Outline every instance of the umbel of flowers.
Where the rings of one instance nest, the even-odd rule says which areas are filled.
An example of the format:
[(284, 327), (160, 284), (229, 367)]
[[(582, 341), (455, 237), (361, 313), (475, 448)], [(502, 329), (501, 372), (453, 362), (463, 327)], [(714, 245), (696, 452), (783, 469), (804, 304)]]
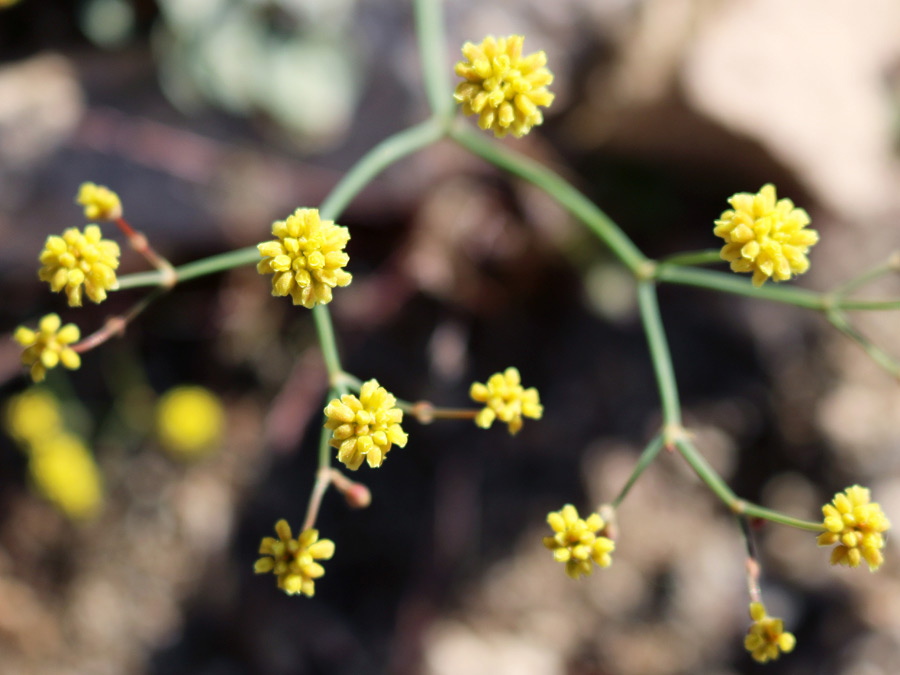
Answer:
[(548, 513), (547, 521), (555, 535), (543, 538), (544, 545), (553, 552), (554, 559), (558, 562), (564, 563), (566, 574), (573, 579), (592, 574), (594, 564), (604, 568), (612, 564), (611, 553), (616, 547), (611, 539), (597, 534), (606, 526), (601, 517), (596, 513), (592, 513), (585, 519), (580, 518), (574, 505), (567, 504), (558, 512)]
[(350, 238), (349, 230), (329, 220), (321, 220), (317, 209), (299, 208), (285, 220), (273, 222), (272, 233), (277, 239), (258, 244), (258, 249), (262, 259), (256, 267), (260, 274), (273, 274), (272, 285), (272, 296), (291, 296), (294, 305), (301, 305), (311, 309), (317, 304), (327, 304), (332, 300), (332, 288), (347, 286), (352, 280), (352, 275), (344, 270), (349, 258), (343, 250)]
[(39, 279), (49, 283), (52, 292), (66, 291), (69, 306), (76, 307), (82, 305), (82, 288), (92, 302), (98, 303), (106, 299), (108, 290), (114, 290), (118, 285), (115, 271), (119, 264), (120, 249), (115, 241), (103, 239), (99, 226), (93, 224), (87, 226), (82, 234), (77, 228), (67, 228), (61, 236), (49, 236), (39, 257), (41, 265)]
[(24, 348), (21, 359), (23, 364), (30, 367), (31, 377), (34, 382), (40, 382), (45, 379), (47, 370), (54, 368), (61, 363), (65, 367), (73, 370), (80, 367), (81, 361), (79, 354), (69, 346), (80, 339), (80, 332), (77, 326), (71, 323), (61, 326), (61, 318), (56, 314), (47, 314), (40, 320), (39, 329), (35, 331), (24, 326), (19, 326), (12, 337)]
[(831, 564), (858, 567), (864, 560), (872, 571), (877, 570), (883, 562), (884, 533), (889, 529), (890, 523), (878, 503), (871, 502), (869, 489), (854, 484), (843, 492), (836, 494), (832, 502), (823, 506), (824, 521), (823, 526), (826, 531), (818, 536), (818, 545), (823, 546), (837, 545), (832, 552)]
[(255, 562), (254, 571), (258, 574), (272, 573), (277, 576), (278, 586), (289, 595), (302, 594), (312, 598), (315, 591), (314, 581), (324, 575), (325, 570), (316, 560), (328, 560), (334, 555), (335, 545), (330, 539), (319, 539), (318, 529), (307, 529), (293, 540), (290, 525), (282, 518), (276, 523), (275, 528), (278, 538), (264, 537), (261, 542), (259, 553), (263, 556)]
[(359, 397), (349, 393), (331, 400), (324, 411), (327, 418), (325, 427), (333, 432), (330, 445), (338, 449), (338, 459), (352, 470), (357, 470), (365, 459), (371, 468), (380, 467), (393, 444), (405, 447), (408, 438), (401, 426), (403, 412), (396, 404), (396, 398), (372, 379), (362, 385)]
[(479, 128), (492, 131), (498, 138), (510, 133), (519, 138), (544, 121), (540, 108), (549, 106), (555, 96), (545, 88), (553, 82), (553, 75), (545, 66), (547, 61), (546, 54), (541, 51), (522, 57), (524, 36), (513, 35), (505, 38), (486, 37), (479, 46), (469, 41), (462, 46), (462, 53), (467, 59), (456, 64), (454, 72), (465, 80), (457, 86), (454, 97), (466, 115), (478, 115)]
[(488, 429), (496, 419), (507, 424), (509, 433), (515, 435), (523, 426), (522, 416), (540, 420), (543, 411), (536, 388), (532, 387), (527, 389), (522, 388), (520, 373), (515, 367), (509, 367), (502, 373), (494, 373), (485, 384), (476, 382), (471, 385), (470, 396), (475, 402), (486, 404), (484, 408), (480, 410), (475, 419), (475, 423), (482, 428)]
[(753, 622), (744, 641), (745, 648), (757, 662), (764, 663), (778, 658), (781, 652), (787, 653), (793, 650), (796, 643), (794, 635), (789, 632), (785, 632), (782, 619), (768, 616), (764, 606), (761, 602), (750, 602), (750, 614)]

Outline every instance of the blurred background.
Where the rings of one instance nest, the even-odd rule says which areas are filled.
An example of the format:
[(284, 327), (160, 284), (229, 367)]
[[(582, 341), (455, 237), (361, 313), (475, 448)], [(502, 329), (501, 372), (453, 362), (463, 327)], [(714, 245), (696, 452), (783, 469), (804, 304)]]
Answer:
[[(251, 267), (186, 283), (157, 302), (121, 338), (85, 355), (80, 371), (56, 372), (35, 392), (18, 366), (19, 348), (4, 336), (0, 349), (4, 433), (0, 437), (0, 672), (15, 674), (473, 673), (651, 675), (761, 673), (741, 646), (748, 622), (741, 537), (731, 517), (675, 456), (661, 456), (620, 508), (620, 536), (612, 567), (574, 584), (541, 544), (546, 513), (570, 501), (583, 511), (614, 497), (660, 422), (657, 395), (630, 279), (599, 244), (542, 193), (508, 178), (446, 142), (390, 168), (345, 213), (354, 282), (331, 304), (346, 369), (407, 399), (464, 407), (469, 384), (513, 364), (540, 393), (546, 414), (512, 439), (501, 426), (482, 432), (469, 423), (406, 424), (411, 440), (379, 469), (356, 474), (374, 493), (370, 509), (351, 512), (336, 493), (327, 494), (318, 527), (338, 546), (313, 599), (286, 596), (251, 569), (259, 542), (281, 516), (300, 524), (313, 478), (325, 374), (308, 312), (269, 294), (269, 283)], [(54, 311), (89, 332), (142, 297), (140, 289), (115, 293), (103, 305), (71, 310), (36, 279), (37, 256), (46, 237), (83, 222), (73, 198), (82, 180), (108, 185), (121, 194), (127, 216), (174, 265), (258, 242), (293, 208), (317, 205), (357, 158), (380, 139), (426, 117), (410, 2), (389, 0), (3, 0), (0, 18), (0, 333)], [(800, 286), (822, 291), (886, 260), (900, 245), (900, 2), (871, 0), (861, 9), (839, 0), (447, 0), (448, 70), (465, 40), (522, 32), (526, 49), (547, 51), (557, 96), (543, 127), (511, 146), (557, 169), (611, 215), (650, 257), (718, 245), (710, 229), (731, 195), (770, 182), (810, 213), (822, 237)], [(699, 446), (740, 495), (812, 520), (835, 492), (855, 483), (869, 486), (895, 525), (900, 524), (900, 392), (895, 382), (817, 314), (695, 289), (664, 287), (660, 297), (687, 419)], [(770, 673), (894, 674), (900, 659), (900, 561), (892, 538), (880, 573), (832, 568), (810, 534), (767, 525), (759, 533), (765, 603), (798, 637), (796, 652), (765, 668)], [(873, 340), (899, 355), (900, 312), (853, 317)], [(203, 421), (188, 442), (165, 432), (171, 416)], [(111, 227), (104, 228), (123, 245), (121, 274), (147, 268)], [(54, 453), (35, 451), (46, 427), (55, 428)], [(866, 295), (898, 295), (900, 284), (887, 278)]]

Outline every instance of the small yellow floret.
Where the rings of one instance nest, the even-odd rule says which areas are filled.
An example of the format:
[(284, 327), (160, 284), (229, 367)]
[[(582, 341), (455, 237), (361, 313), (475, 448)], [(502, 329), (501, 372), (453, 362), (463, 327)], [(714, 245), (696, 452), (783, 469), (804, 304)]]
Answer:
[(485, 384), (476, 382), (471, 385), (470, 396), (475, 402), (487, 404), (474, 419), (477, 426), (488, 429), (496, 419), (507, 424), (510, 434), (516, 434), (523, 425), (522, 416), (540, 420), (543, 411), (537, 390), (533, 387), (525, 389), (521, 386), (519, 370), (511, 366), (502, 373), (494, 373)]
[(809, 262), (807, 255), (809, 248), (818, 242), (819, 238), (817, 231), (805, 228), (811, 221), (805, 210), (795, 207), (790, 199), (776, 200), (776, 188), (771, 184), (765, 184), (757, 194), (737, 193), (728, 200), (733, 208), (723, 212), (719, 220), (715, 221), (714, 234), (724, 239), (725, 243), (720, 254), (722, 259), (731, 263), (732, 271), (742, 273), (753, 273), (752, 280), (753, 286), (762, 286), (770, 277), (776, 281), (785, 281), (808, 270)]
[(61, 432), (63, 425), (62, 414), (59, 403), (55, 396), (43, 388), (35, 386), (18, 395), (11, 398), (8, 403), (5, 416), (5, 427), (12, 438), (18, 442), (25, 444), (36, 444)]
[(325, 428), (334, 431), (329, 444), (338, 449), (338, 459), (352, 470), (357, 470), (365, 459), (371, 468), (380, 467), (393, 444), (405, 447), (408, 437), (401, 427), (403, 412), (396, 404), (396, 398), (372, 379), (362, 385), (359, 398), (350, 393), (331, 400), (324, 411), (327, 418)]
[(467, 60), (456, 63), (455, 73), (466, 80), (456, 87), (454, 98), (462, 107), (465, 115), (479, 115), (478, 124), (482, 130), (491, 129), (498, 138), (510, 132), (517, 137), (525, 135), (533, 127), (544, 122), (540, 106), (549, 107), (555, 96), (545, 88), (553, 82), (553, 74), (545, 67), (547, 60), (544, 50), (522, 57), (523, 36), (514, 35), (504, 38), (486, 37), (479, 46), (467, 41), (461, 50)]
[(162, 396), (157, 405), (156, 412), (157, 433), (164, 448), (177, 459), (191, 459), (216, 448), (222, 438), (225, 415), (219, 399), (207, 389), (197, 386), (180, 386), (169, 390)]
[(614, 542), (609, 538), (597, 535), (606, 525), (598, 513), (591, 513), (587, 519), (581, 519), (574, 505), (567, 504), (558, 512), (548, 513), (547, 522), (556, 534), (543, 538), (543, 544), (553, 552), (554, 559), (565, 564), (565, 571), (568, 576), (574, 579), (593, 574), (593, 563), (603, 568), (611, 566), (611, 553), (615, 548)]
[(831, 554), (831, 564), (858, 567), (864, 559), (871, 571), (877, 570), (883, 562), (884, 532), (889, 529), (890, 523), (878, 503), (871, 503), (869, 489), (855, 485), (848, 488), (843, 492), (836, 494), (832, 502), (823, 506), (824, 519), (823, 524), (824, 533), (820, 534), (817, 541), (820, 546), (827, 546), (838, 544)]
[(97, 515), (103, 500), (103, 491), (101, 475), (92, 455), (80, 438), (63, 432), (35, 443), (30, 452), (29, 470), (36, 488), (62, 512), (73, 520), (85, 520)]
[(91, 182), (86, 182), (81, 185), (75, 201), (84, 207), (85, 218), (90, 221), (99, 220), (113, 221), (122, 216), (122, 206), (118, 195), (107, 187), (95, 184)]
[(750, 605), (750, 614), (753, 622), (744, 641), (745, 648), (757, 662), (764, 663), (778, 658), (781, 652), (788, 653), (794, 649), (796, 642), (794, 635), (784, 631), (782, 619), (767, 616), (763, 603), (753, 601)]
[(332, 289), (336, 286), (345, 287), (352, 281), (352, 275), (343, 269), (348, 264), (349, 256), (343, 250), (350, 238), (349, 230), (329, 220), (320, 220), (318, 210), (302, 208), (297, 210), (285, 220), (273, 222), (272, 233), (277, 239), (261, 243), (257, 247), (263, 259), (256, 266), (260, 274), (273, 274), (272, 285), (272, 296), (291, 296), (294, 304), (312, 309), (316, 304), (328, 304), (332, 299)]
[(335, 546), (331, 540), (318, 539), (319, 534), (317, 529), (308, 529), (299, 535), (297, 539), (292, 539), (290, 525), (283, 519), (276, 522), (275, 529), (279, 538), (263, 537), (259, 551), (264, 556), (256, 561), (254, 568), (256, 574), (274, 573), (278, 578), (278, 586), (289, 595), (301, 593), (309, 597), (314, 595), (314, 580), (324, 576), (325, 569), (315, 561), (331, 559), (334, 554)]
[(75, 370), (81, 365), (80, 355), (69, 346), (80, 339), (80, 332), (77, 326), (71, 323), (61, 327), (61, 319), (56, 313), (46, 315), (41, 319), (38, 332), (19, 325), (13, 336), (18, 343), (25, 348), (22, 354), (22, 363), (31, 367), (31, 377), (35, 383), (45, 380), (47, 370), (54, 368), (61, 362), (64, 367)]
[(66, 291), (69, 305), (74, 307), (82, 305), (82, 287), (93, 302), (98, 303), (106, 299), (108, 290), (114, 290), (119, 287), (115, 272), (119, 264), (120, 249), (115, 241), (102, 239), (101, 230), (97, 225), (91, 224), (86, 227), (83, 234), (76, 228), (67, 228), (61, 236), (52, 235), (48, 238), (39, 259), (42, 266), (39, 270), (39, 280), (49, 282), (52, 292)]

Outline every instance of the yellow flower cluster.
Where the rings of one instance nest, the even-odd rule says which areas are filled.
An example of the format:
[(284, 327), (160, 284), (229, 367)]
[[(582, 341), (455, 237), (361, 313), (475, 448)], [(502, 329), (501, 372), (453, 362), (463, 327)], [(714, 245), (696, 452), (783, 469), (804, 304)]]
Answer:
[(266, 537), (262, 539), (259, 551), (263, 556), (256, 561), (254, 568), (256, 574), (274, 573), (278, 579), (278, 586), (289, 595), (302, 594), (312, 598), (315, 590), (314, 581), (324, 575), (325, 569), (315, 560), (328, 560), (334, 555), (335, 545), (331, 540), (324, 539), (320, 540), (318, 530), (308, 529), (301, 533), (297, 539), (293, 539), (290, 527), (286, 520), (282, 519), (276, 523), (275, 528), (278, 538)]
[(785, 281), (796, 275), (806, 272), (809, 266), (807, 255), (809, 247), (817, 243), (819, 238), (815, 230), (805, 229), (811, 222), (805, 210), (795, 207), (790, 199), (776, 200), (776, 188), (771, 184), (765, 184), (757, 194), (745, 193), (734, 194), (728, 201), (733, 208), (723, 212), (719, 220), (715, 220), (714, 234), (726, 241), (720, 253), (722, 259), (729, 262), (733, 271), (741, 273), (753, 272), (752, 281), (754, 286), (761, 287), (770, 277), (777, 281)]
[(342, 269), (347, 265), (349, 257), (343, 250), (350, 238), (349, 230), (329, 220), (320, 220), (318, 209), (298, 209), (285, 220), (273, 222), (272, 233), (277, 239), (258, 244), (258, 249), (262, 259), (256, 267), (260, 274), (273, 274), (272, 285), (272, 296), (291, 296), (294, 304), (312, 309), (317, 303), (326, 304), (332, 300), (332, 289), (336, 286), (345, 287), (352, 281), (352, 275)]
[(516, 434), (523, 425), (522, 416), (537, 419), (542, 418), (543, 409), (539, 400), (539, 394), (535, 388), (524, 389), (521, 385), (520, 373), (515, 367), (509, 367), (502, 373), (494, 373), (485, 384), (476, 382), (471, 385), (470, 396), (475, 402), (487, 404), (474, 419), (477, 426), (488, 429), (496, 419), (507, 424), (510, 434)]
[(838, 544), (831, 554), (831, 564), (858, 567), (864, 559), (871, 571), (877, 570), (883, 562), (884, 532), (889, 529), (890, 524), (879, 504), (870, 502), (870, 493), (868, 489), (855, 485), (848, 488), (843, 492), (836, 494), (832, 502), (823, 506), (824, 521), (823, 527), (826, 531), (818, 536), (818, 545), (827, 546)]
[(574, 505), (567, 504), (558, 512), (548, 513), (547, 521), (555, 534), (544, 538), (542, 543), (553, 552), (554, 559), (558, 562), (565, 563), (565, 571), (568, 576), (575, 579), (592, 574), (593, 570), (592, 562), (603, 568), (610, 566), (612, 561), (610, 553), (616, 548), (614, 542), (609, 538), (596, 535), (604, 528), (605, 523), (597, 513), (590, 514), (587, 519), (581, 519)]
[(456, 63), (455, 74), (465, 79), (456, 88), (454, 97), (466, 115), (479, 115), (478, 125), (483, 130), (491, 129), (498, 138), (510, 132), (517, 137), (525, 135), (533, 127), (544, 122), (540, 106), (549, 107), (555, 96), (545, 88), (553, 82), (553, 74), (545, 67), (547, 60), (544, 50), (522, 57), (523, 36), (514, 35), (504, 38), (486, 37), (479, 46), (467, 41), (461, 50), (467, 60)]
[(750, 614), (753, 622), (744, 641), (745, 648), (757, 662), (762, 663), (777, 659), (781, 652), (788, 653), (792, 651), (796, 643), (795, 635), (784, 631), (782, 619), (767, 616), (764, 605), (760, 602), (750, 602)]
[(19, 326), (12, 337), (24, 348), (21, 359), (23, 364), (31, 367), (31, 376), (34, 382), (40, 382), (45, 379), (47, 370), (54, 368), (60, 363), (65, 367), (73, 370), (79, 368), (81, 363), (80, 355), (69, 346), (80, 339), (80, 332), (77, 326), (71, 323), (61, 327), (61, 318), (56, 314), (47, 314), (40, 320), (38, 332), (23, 326)]
[(352, 470), (357, 470), (365, 459), (371, 468), (379, 467), (394, 444), (405, 448), (408, 438), (401, 426), (403, 413), (396, 405), (396, 398), (372, 379), (362, 385), (359, 398), (351, 394), (345, 394), (339, 399), (332, 399), (323, 411), (327, 418), (325, 428), (334, 431), (329, 444), (338, 449), (338, 459)]
[(179, 386), (169, 390), (160, 398), (156, 408), (156, 423), (157, 433), (162, 445), (174, 458), (188, 460), (202, 455), (216, 448), (222, 438), (225, 415), (219, 399), (207, 389), (197, 386)]
[(99, 220), (115, 220), (122, 216), (122, 206), (119, 196), (115, 192), (104, 186), (97, 185), (91, 182), (86, 182), (81, 185), (75, 201), (84, 207), (85, 218), (90, 221)]
[(66, 291), (69, 306), (82, 306), (82, 287), (91, 301), (98, 303), (106, 299), (108, 290), (115, 290), (118, 286), (115, 270), (119, 264), (120, 249), (116, 242), (103, 239), (100, 228), (96, 225), (88, 225), (82, 234), (77, 228), (67, 228), (61, 236), (52, 235), (48, 238), (39, 259), (42, 266), (39, 270), (39, 280), (49, 282), (52, 292)]
[(103, 502), (102, 478), (92, 455), (82, 439), (66, 431), (59, 403), (53, 395), (41, 388), (33, 388), (9, 400), (4, 422), (7, 430), (29, 457), (28, 468), (35, 488), (65, 515), (74, 520), (88, 520), (97, 514)]

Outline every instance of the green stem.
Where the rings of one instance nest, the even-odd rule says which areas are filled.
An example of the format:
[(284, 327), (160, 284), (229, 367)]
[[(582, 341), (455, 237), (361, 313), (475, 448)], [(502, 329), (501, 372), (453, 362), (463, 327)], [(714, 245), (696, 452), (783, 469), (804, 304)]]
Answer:
[(839, 299), (833, 304), (836, 308), (849, 311), (856, 310), (866, 310), (870, 311), (889, 310), (895, 310), (900, 309), (900, 300), (888, 299), (890, 300), (869, 300), (863, 299), (859, 300), (849, 299)]
[(314, 320), (320, 345), (332, 388), (339, 390), (342, 395), (348, 392), (348, 386), (341, 365), (332, 322), (329, 310), (325, 305), (317, 304), (312, 310)]
[(893, 272), (897, 271), (897, 266), (892, 259), (885, 263), (867, 271), (855, 277), (840, 285), (832, 291), (832, 295), (837, 298), (843, 298), (858, 289), (876, 280)]
[(450, 130), (450, 137), (462, 146), (491, 163), (535, 185), (550, 195), (571, 214), (580, 220), (610, 248), (617, 257), (636, 275), (644, 274), (650, 261), (646, 257), (610, 218), (586, 197), (563, 178), (540, 164), (526, 157), (484, 137), (484, 133), (473, 129), (460, 119)]
[[(259, 261), (260, 257), (258, 250), (254, 245), (194, 261), (175, 268), (177, 283), (237, 267), (251, 264)], [(133, 288), (162, 285), (165, 276), (160, 270), (151, 272), (140, 272), (121, 276), (118, 280), (118, 290)]]
[(749, 280), (735, 276), (729, 273), (683, 267), (677, 265), (659, 264), (655, 272), (655, 279), (661, 282), (693, 286), (760, 299), (770, 300), (816, 310), (823, 310), (825, 305), (822, 294), (796, 287), (768, 284), (758, 288), (753, 286)]
[(889, 354), (873, 343), (851, 324), (846, 314), (838, 310), (829, 310), (826, 315), (829, 321), (840, 331), (861, 346), (870, 358), (878, 365), (894, 377), (900, 377), (900, 364)]
[(700, 251), (692, 251), (671, 255), (660, 260), (660, 264), (669, 265), (690, 266), (721, 263), (723, 262), (719, 249), (709, 249)]
[(662, 433), (653, 439), (645, 448), (641, 454), (637, 463), (632, 473), (612, 503), (612, 508), (617, 509), (641, 474), (655, 459), (664, 445), (664, 438)]
[(450, 92), (452, 91), (448, 70), (445, 60), (446, 43), (443, 18), (442, 5), (441, 0), (415, 0), (416, 31), (419, 43), (422, 75), (424, 82), (426, 95), (431, 109), (435, 117), (445, 120), (452, 118), (454, 107)]
[(698, 476), (735, 514), (742, 514), (747, 516), (760, 518), (781, 524), (809, 531), (818, 532), (823, 532), (823, 524), (795, 518), (741, 499), (734, 493), (700, 453), (686, 436), (682, 435), (675, 439), (675, 444), (681, 454)]
[(661, 320), (655, 286), (653, 281), (640, 281), (638, 285), (638, 300), (642, 319), (649, 346), (660, 394), (665, 425), (671, 429), (680, 427), (681, 423), (680, 403), (670, 354)]

